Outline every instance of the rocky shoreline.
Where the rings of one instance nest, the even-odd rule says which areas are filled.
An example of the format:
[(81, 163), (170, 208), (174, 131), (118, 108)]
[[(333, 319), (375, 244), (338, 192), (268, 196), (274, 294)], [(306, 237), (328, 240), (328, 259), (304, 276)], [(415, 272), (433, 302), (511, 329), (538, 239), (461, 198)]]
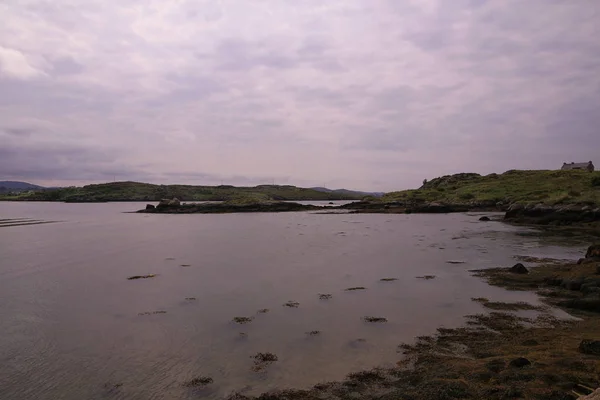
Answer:
[[(554, 316), (549, 307), (518, 303), (495, 302), (485, 298), (473, 298), (491, 312), (467, 316), (465, 326), (453, 329), (439, 328), (436, 335), (418, 337), (414, 344), (398, 345), (399, 361), (396, 368), (379, 368), (349, 374), (345, 381), (321, 383), (308, 390), (284, 390), (266, 393), (256, 397), (234, 394), (228, 398), (234, 400), (260, 399), (265, 400), (409, 399), (413, 400), (450, 399), (514, 399), (575, 400), (585, 395), (600, 396), (600, 390), (596, 390), (600, 384), (600, 307), (580, 307), (585, 301), (600, 305), (600, 244), (589, 248), (583, 262), (578, 263), (553, 260), (528, 258), (532, 262), (539, 261), (540, 265), (528, 268), (500, 268), (472, 271), (475, 275), (487, 280), (489, 284), (512, 290), (536, 291), (547, 304), (565, 309), (580, 319), (560, 319)], [(523, 309), (536, 314), (522, 315)]]
[(176, 198), (171, 200), (163, 200), (156, 206), (148, 204), (145, 209), (137, 211), (138, 213), (167, 214), (204, 214), (227, 213), (275, 212), (292, 212), (321, 210), (325, 208), (320, 206), (309, 205), (292, 202), (275, 201), (265, 202), (235, 203), (230, 202), (214, 203), (182, 203)]
[(600, 229), (600, 206), (588, 204), (558, 205), (551, 206), (542, 203), (534, 205), (508, 204), (489, 202), (450, 203), (430, 202), (401, 202), (359, 201), (337, 206), (332, 203), (326, 206), (320, 206), (281, 201), (204, 203), (182, 203), (177, 199), (163, 200), (156, 206), (148, 204), (144, 210), (139, 210), (140, 213), (163, 213), (176, 214), (211, 213), (270, 212), (323, 211), (327, 212), (408, 214), (417, 213), (447, 213), (470, 212), (505, 212), (503, 220), (507, 222), (519, 224), (553, 226), (579, 226)]

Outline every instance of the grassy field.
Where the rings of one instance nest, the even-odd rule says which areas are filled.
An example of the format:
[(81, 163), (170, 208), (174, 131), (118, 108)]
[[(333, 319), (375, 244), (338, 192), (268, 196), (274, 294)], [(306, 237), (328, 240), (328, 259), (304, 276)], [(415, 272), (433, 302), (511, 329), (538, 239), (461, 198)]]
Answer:
[(184, 201), (235, 201), (298, 200), (353, 200), (361, 197), (348, 194), (328, 193), (293, 186), (263, 185), (253, 187), (215, 186), (167, 185), (157, 185), (133, 182), (116, 182), (110, 183), (89, 185), (81, 187), (73, 187), (33, 192), (22, 193), (10, 196), (0, 196), (0, 200), (47, 201), (86, 202), (111, 201), (158, 201), (164, 198), (170, 199), (176, 197)]
[(484, 176), (477, 174), (459, 174), (440, 177), (427, 182), (419, 189), (394, 192), (390, 192), (383, 196), (382, 201), (387, 202), (400, 201), (464, 203), (482, 201), (490, 201), (507, 203), (521, 203), (572, 204), (576, 203), (585, 204), (600, 204), (600, 172), (535, 170), (530, 171), (518, 170), (512, 170), (501, 174), (492, 174)]

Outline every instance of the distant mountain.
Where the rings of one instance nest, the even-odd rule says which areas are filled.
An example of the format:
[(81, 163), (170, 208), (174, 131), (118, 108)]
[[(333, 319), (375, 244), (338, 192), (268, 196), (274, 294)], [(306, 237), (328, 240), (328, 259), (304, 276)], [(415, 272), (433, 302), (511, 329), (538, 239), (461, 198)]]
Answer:
[(309, 189), (317, 191), (328, 193), (335, 193), (335, 194), (351, 196), (356, 197), (368, 196), (381, 197), (386, 193), (384, 192), (366, 192), (353, 190), (343, 189), (330, 189), (323, 187), (313, 187)]
[(32, 190), (40, 190), (45, 189), (44, 187), (25, 182), (17, 181), (0, 181), (0, 192), (20, 192)]

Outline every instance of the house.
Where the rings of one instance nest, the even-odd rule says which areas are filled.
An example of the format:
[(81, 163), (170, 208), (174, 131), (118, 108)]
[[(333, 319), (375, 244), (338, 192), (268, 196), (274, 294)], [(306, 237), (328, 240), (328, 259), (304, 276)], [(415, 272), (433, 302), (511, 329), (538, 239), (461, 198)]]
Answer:
[(562, 170), (586, 170), (590, 172), (593, 172), (595, 168), (591, 160), (587, 163), (573, 163), (575, 162), (567, 163), (563, 163)]

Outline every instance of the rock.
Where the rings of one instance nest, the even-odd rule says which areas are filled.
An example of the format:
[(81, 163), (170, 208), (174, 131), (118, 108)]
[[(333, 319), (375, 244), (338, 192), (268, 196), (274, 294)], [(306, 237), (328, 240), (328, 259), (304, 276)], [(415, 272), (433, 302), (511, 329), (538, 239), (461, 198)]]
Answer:
[(579, 348), (578, 348), (581, 353), (593, 355), (599, 355), (600, 357), (600, 341), (598, 340), (582, 340), (580, 343)]
[(151, 204), (147, 204), (145, 209), (148, 210), (154, 210), (156, 207), (155, 206)]
[(520, 368), (531, 365), (531, 362), (527, 359), (523, 357), (518, 357), (520, 358), (513, 359), (509, 364), (511, 367)]
[(157, 206), (157, 208), (165, 207), (169, 206), (170, 199), (162, 199)]
[(521, 263), (518, 263), (513, 266), (514, 267), (509, 268), (509, 272), (517, 274), (526, 274), (529, 272), (527, 268)]
[(490, 221), (490, 218), (486, 216), (481, 216), (483, 217), (479, 218), (479, 221), (483, 221), (485, 222)]
[(597, 244), (589, 246), (585, 256), (586, 259), (595, 258), (599, 260), (600, 260), (600, 244)]
[(173, 198), (173, 199), (169, 201), (168, 205), (170, 206), (174, 206), (175, 207), (180, 206), (180, 200), (177, 198)]

